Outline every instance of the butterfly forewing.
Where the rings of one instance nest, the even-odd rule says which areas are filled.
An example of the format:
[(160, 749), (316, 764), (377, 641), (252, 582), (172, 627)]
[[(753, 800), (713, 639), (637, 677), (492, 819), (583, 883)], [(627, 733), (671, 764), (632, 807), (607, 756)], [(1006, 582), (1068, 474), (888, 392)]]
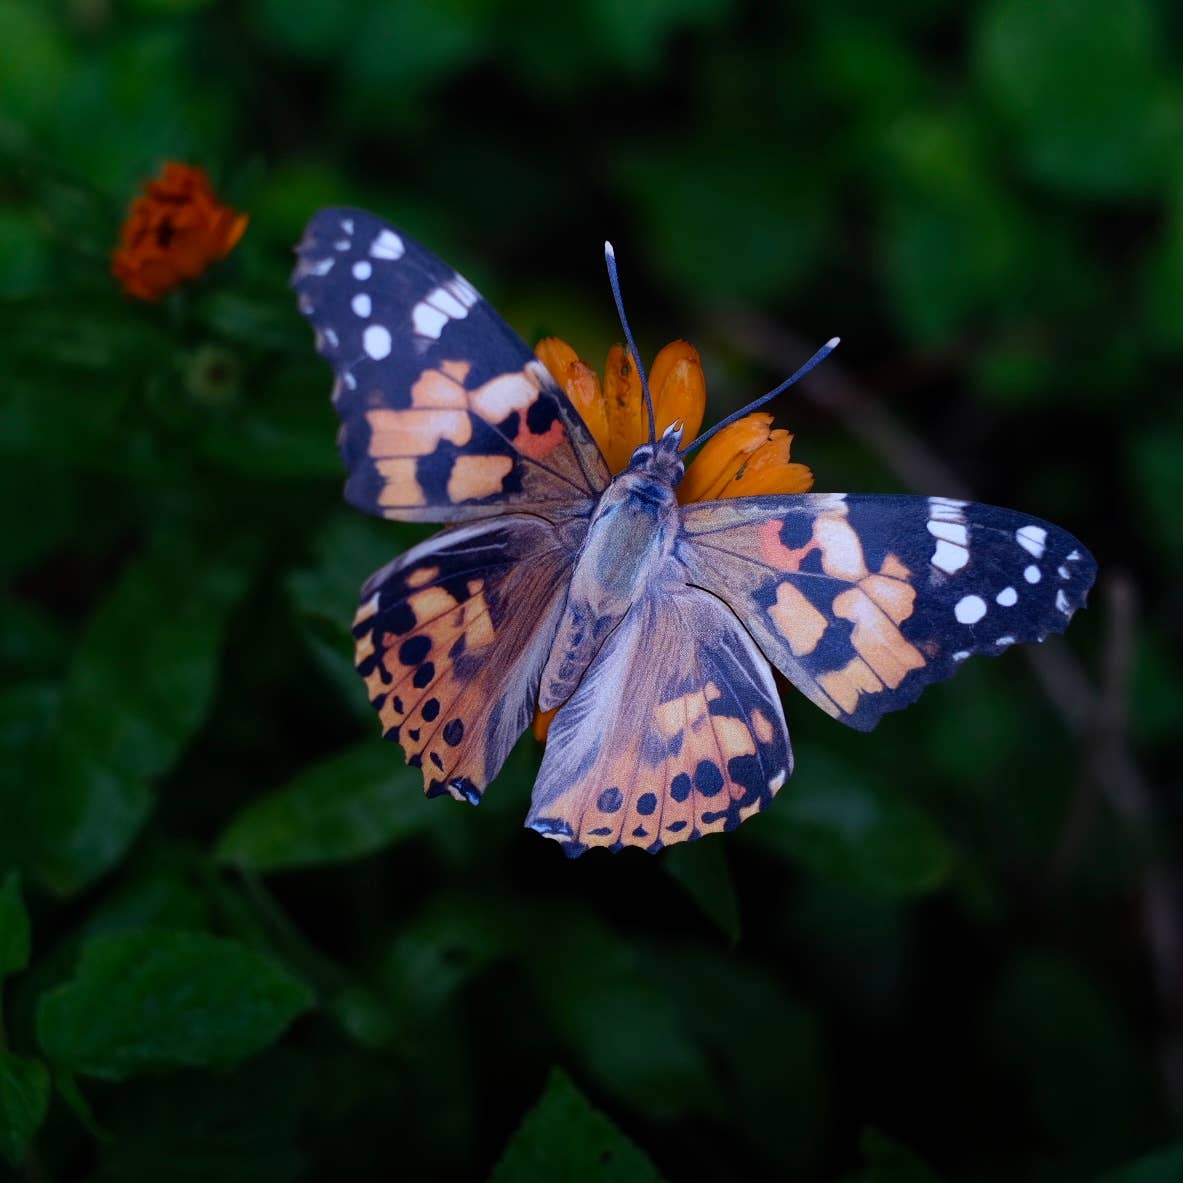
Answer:
[(609, 483), (608, 469), (583, 421), (538, 359), (463, 277), (407, 236), (360, 209), (330, 209), (317, 213), (306, 229), (293, 279), (301, 309), (316, 328), (317, 347), (336, 371), (334, 402), (342, 421), (339, 442), (347, 470), (346, 498), (360, 509), (387, 517), (415, 521), (460, 521), (520, 508), (555, 519), (579, 512)]
[(793, 770), (783, 712), (768, 664), (731, 610), (712, 594), (685, 585), (661, 587), (636, 604), (603, 645), (574, 693), (553, 719), (526, 825), (563, 843), (569, 855), (593, 846), (637, 845), (653, 850), (711, 832), (731, 829), (766, 805)]
[(975, 654), (999, 654), (1015, 643), (1037, 641), (1065, 629), (1073, 613), (1082, 606), (1097, 570), (1093, 558), (1072, 535), (1048, 523), (1013, 511), (944, 497), (832, 495), (742, 497), (686, 507), (680, 553), (691, 581), (724, 598), (741, 617), (772, 664), (825, 711), (856, 728), (870, 730), (884, 713), (909, 705), (929, 683), (949, 677), (962, 661)]
[(476, 803), (532, 717), (542, 667), (549, 653), (571, 570), (573, 555), (557, 529), (541, 518), (515, 514), (442, 532), (375, 574), (365, 586), (354, 627), (357, 665), (381, 720), (385, 737), (401, 743), (410, 763), (421, 767), (428, 794), (447, 793)]

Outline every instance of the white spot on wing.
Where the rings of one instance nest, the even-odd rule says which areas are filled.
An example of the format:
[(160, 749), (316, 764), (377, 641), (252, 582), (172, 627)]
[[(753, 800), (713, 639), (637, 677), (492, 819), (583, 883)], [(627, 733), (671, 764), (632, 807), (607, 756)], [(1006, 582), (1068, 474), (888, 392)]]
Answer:
[(1016, 531), (1015, 537), (1020, 546), (1036, 559), (1042, 558), (1046, 548), (1047, 532), (1044, 528), (1032, 525), (1026, 525)]
[(1015, 644), (1016, 638), (1011, 635), (1007, 635), (998, 638), (994, 645), (1000, 648), (1005, 648)]
[(1040, 568), (1034, 564), (1030, 564), (1024, 570), (1024, 577), (1027, 582), (1031, 584), (1037, 584), (1040, 582), (1042, 575)]
[(996, 602), (1000, 605), (1006, 607), (1014, 606), (1017, 602), (1018, 598), (1018, 594), (1015, 588), (1011, 586), (1007, 586), (1000, 591), (995, 598)]
[(390, 354), (392, 346), (392, 341), (390, 333), (384, 326), (372, 324), (365, 329), (363, 336), (363, 347), (368, 356), (374, 360), (382, 360)]
[(331, 255), (310, 261), (302, 261), (300, 267), (301, 274), (306, 274), (321, 277), (327, 274), (333, 267), (335, 260)]
[(987, 611), (987, 606), (984, 600), (976, 595), (967, 595), (958, 601), (954, 609), (955, 616), (959, 623), (970, 625), (975, 624), (985, 616)]
[(369, 279), (372, 273), (372, 266), (368, 260), (360, 260), (355, 262), (352, 268), (352, 273), (355, 278), (363, 281)]
[(365, 293), (359, 293), (352, 298), (351, 307), (354, 313), (359, 317), (366, 318), (370, 316), (372, 309), (372, 304), (371, 297)]
[(1080, 551), (1075, 549), (1066, 556), (1067, 561), (1071, 562), (1080, 560), (1082, 556)]
[(1063, 580), (1068, 580), (1071, 576), (1072, 573), (1069, 567), (1065, 564), (1061, 564), (1058, 568), (1058, 575)]
[(969, 650), (962, 650), (952, 653), (952, 660), (955, 662), (962, 662), (968, 658), (971, 654)]
[(405, 246), (401, 238), (390, 229), (383, 229), (372, 243), (370, 250), (371, 257), (388, 260), (398, 260), (405, 252)]
[(938, 541), (931, 560), (932, 565), (949, 574), (954, 574), (966, 565), (969, 559), (969, 552), (965, 547), (956, 545), (943, 539)]
[(947, 541), (963, 547), (968, 545), (968, 532), (965, 524), (938, 520), (930, 520), (927, 524), (928, 532), (938, 539)]
[(771, 792), (775, 793), (782, 787), (785, 782), (787, 774), (786, 770), (782, 769), (769, 780), (768, 785)]
[(352, 236), (354, 229), (354, 223), (352, 219), (347, 218), (341, 220), (341, 226), (345, 233)]
[(412, 321), (418, 335), (437, 340), (448, 321), (466, 317), (469, 310), (479, 299), (477, 292), (460, 275), (454, 274), (452, 278), (432, 291), (417, 304), (412, 313)]
[(323, 335), (325, 340), (331, 348), (337, 348), (339, 344), (339, 339), (337, 333), (331, 328), (326, 327), (323, 331)]
[(1072, 608), (1068, 599), (1062, 588), (1057, 590), (1055, 603), (1058, 610), (1065, 615), (1071, 615)]
[(424, 302), (415, 305), (412, 316), (414, 329), (417, 335), (433, 339), (438, 339), (449, 318), (446, 313)]

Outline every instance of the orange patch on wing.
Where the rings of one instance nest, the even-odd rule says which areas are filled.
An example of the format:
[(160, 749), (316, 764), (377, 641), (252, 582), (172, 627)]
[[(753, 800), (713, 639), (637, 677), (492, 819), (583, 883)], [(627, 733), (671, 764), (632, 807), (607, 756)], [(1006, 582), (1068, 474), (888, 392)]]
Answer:
[(875, 604), (895, 623), (899, 624), (911, 616), (916, 595), (916, 589), (908, 583), (881, 574), (869, 576), (860, 583), (860, 587)]
[(378, 504), (382, 507), (396, 507), (419, 506), (426, 504), (426, 497), (417, 477), (416, 461), (412, 458), (377, 459), (376, 466), (385, 483), (378, 498)]
[(856, 656), (845, 667), (820, 675), (817, 682), (844, 713), (851, 713), (855, 711), (861, 692), (877, 692), (883, 690), (883, 685), (863, 659)]
[(504, 478), (513, 469), (514, 463), (512, 457), (489, 455), (461, 455), (456, 457), (448, 480), (447, 491), (450, 500), (457, 503), (498, 493), (502, 490)]
[(467, 651), (479, 649), (492, 643), (496, 637), (496, 630), (492, 622), (487, 602), (483, 594), (479, 591), (466, 600), (462, 608), (463, 618), (463, 626), (461, 630), (465, 635)]
[(778, 584), (776, 601), (766, 610), (778, 630), (785, 637), (794, 656), (803, 656), (813, 652), (827, 627), (827, 619), (791, 582), (786, 581)]
[(786, 546), (780, 537), (784, 519), (770, 519), (760, 526), (758, 535), (760, 558), (768, 565), (778, 570), (790, 573), (798, 572), (805, 557), (819, 545), (816, 539), (812, 539), (803, 547), (794, 549)]
[(896, 555), (888, 553), (885, 557), (880, 569), (881, 574), (890, 578), (905, 580), (911, 577), (911, 572), (900, 560)]
[(711, 721), (724, 763), (734, 757), (755, 754), (757, 749), (751, 730), (744, 720), (729, 716), (716, 715), (712, 717)]
[(422, 566), (405, 573), (404, 578), (408, 587), (418, 588), (433, 581), (438, 577), (440, 570), (438, 566)]
[(455, 598), (442, 587), (434, 586), (417, 592), (409, 597), (407, 601), (413, 612), (417, 624), (424, 624), (459, 606)]
[(532, 433), (523, 417), (521, 426), (513, 441), (514, 447), (520, 452), (534, 459), (542, 459), (566, 440), (566, 432), (560, 420), (556, 419), (544, 433)]
[[(860, 588), (852, 588), (839, 595), (834, 602), (835, 615), (852, 622), (854, 626), (851, 638), (854, 648), (880, 681), (892, 689), (896, 688), (910, 670), (923, 667), (926, 663), (921, 654), (906, 640), (892, 621), (867, 593)], [(876, 684), (875, 690), (882, 689)]]
[(689, 692), (675, 699), (657, 705), (654, 713), (658, 729), (664, 738), (670, 739), (682, 730), (697, 731), (709, 714), (709, 702), (719, 697), (720, 691), (713, 682), (707, 684), (703, 689)]
[(468, 414), (461, 410), (424, 408), (405, 410), (370, 410), (366, 416), (371, 428), (369, 451), (373, 458), (430, 455), (444, 439), (458, 446), (465, 446), (471, 440), (471, 424)]
[(767, 744), (772, 742), (775, 732), (772, 722), (758, 709), (754, 709), (751, 714), (752, 727), (755, 735), (760, 743)]
[(468, 405), (467, 393), (461, 383), (464, 375), (448, 372), (449, 367), (463, 366), (464, 363), (444, 362), (442, 370), (431, 369), (425, 370), (411, 388), (412, 406), (416, 408), (439, 408), (466, 409)]
[(471, 370), (471, 362), (459, 360), (446, 360), (441, 363), (440, 368), (443, 373), (457, 382), (463, 383)]

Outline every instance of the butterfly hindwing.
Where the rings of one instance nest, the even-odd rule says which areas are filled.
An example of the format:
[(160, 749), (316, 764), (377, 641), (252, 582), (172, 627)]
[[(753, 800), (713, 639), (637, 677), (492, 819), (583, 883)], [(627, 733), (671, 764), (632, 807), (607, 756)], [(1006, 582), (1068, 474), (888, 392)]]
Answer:
[(401, 743), (410, 763), (421, 767), (428, 795), (446, 792), (475, 804), (532, 718), (542, 667), (548, 655), (570, 577), (573, 552), (555, 527), (540, 518), (515, 514), (445, 530), (395, 560), (366, 583), (355, 622), (356, 661), (381, 720), (385, 737)]
[(301, 309), (316, 329), (317, 347), (335, 369), (334, 403), (342, 421), (339, 442), (347, 470), (346, 498), (356, 507), (381, 516), (411, 521), (458, 521), (521, 509), (556, 519), (594, 498), (609, 482), (607, 467), (584, 423), (538, 359), (463, 277), (400, 231), (360, 209), (326, 209), (314, 216), (297, 251), (299, 260), (293, 278)]
[(563, 843), (568, 854), (579, 854), (588, 846), (638, 845), (650, 850), (735, 826), (767, 805), (791, 772), (792, 760), (783, 713), (768, 664), (735, 616), (719, 599), (700, 589), (683, 585), (655, 588), (634, 606), (604, 643), (573, 694), (553, 718), (526, 825)]
[(806, 695), (833, 716), (854, 727), (869, 731), (884, 713), (911, 704), (927, 684), (949, 677), (964, 660), (975, 654), (999, 654), (1015, 643), (1037, 641), (1065, 629), (1074, 611), (1083, 605), (1097, 568), (1091, 555), (1068, 532), (1022, 513), (947, 498), (834, 494), (740, 498), (686, 506), (679, 552), (690, 580), (724, 598), (742, 619), (771, 662)]

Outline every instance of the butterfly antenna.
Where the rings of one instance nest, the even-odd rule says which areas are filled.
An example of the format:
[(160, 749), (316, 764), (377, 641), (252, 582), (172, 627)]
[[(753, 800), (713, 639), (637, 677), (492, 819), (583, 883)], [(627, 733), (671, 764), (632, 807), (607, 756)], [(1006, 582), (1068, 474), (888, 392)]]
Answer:
[(840, 342), (840, 338), (834, 337), (828, 341), (803, 365), (786, 380), (765, 395), (730, 415), (712, 427), (680, 450), (679, 455), (684, 456), (693, 449), (703, 444), (718, 432), (773, 399), (805, 376), (830, 355)]
[(656, 438), (654, 409), (646, 374), (637, 351), (624, 309), (615, 256), (614, 248), (610, 242), (605, 241), (605, 258), (610, 282), (620, 321), (633, 362), (639, 375), (648, 416), (649, 444), (655, 443)]

